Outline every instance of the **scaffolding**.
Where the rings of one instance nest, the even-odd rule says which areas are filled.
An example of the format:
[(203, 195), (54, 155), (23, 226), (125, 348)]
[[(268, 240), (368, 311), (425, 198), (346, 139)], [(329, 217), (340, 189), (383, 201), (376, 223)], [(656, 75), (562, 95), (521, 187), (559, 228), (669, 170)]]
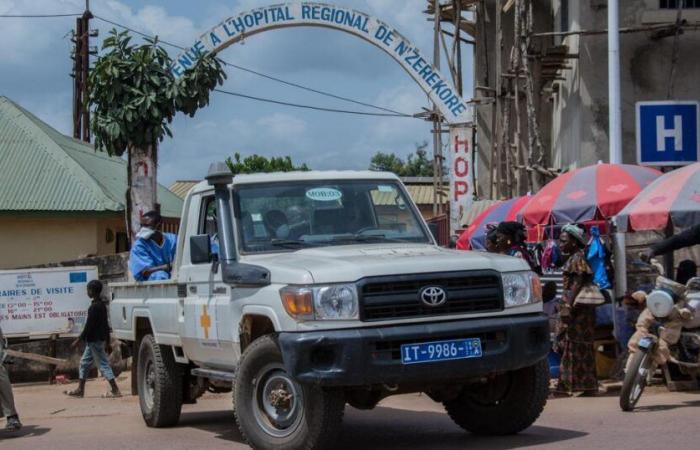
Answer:
[[(432, 21), (434, 30), (433, 43), (433, 65), (439, 70), (444, 59), (459, 97), (463, 95), (462, 53), (462, 45), (473, 45), (476, 32), (476, 25), (473, 19), (475, 7), (479, 0), (428, 0), (426, 9), (422, 12), (427, 15), (427, 20)], [(432, 110), (425, 115), (426, 119), (432, 121), (433, 149), (433, 215), (444, 214), (442, 197), (448, 195), (444, 186), (444, 174), (443, 170), (445, 161), (442, 134), (449, 131), (444, 127), (445, 121), (434, 103)]]

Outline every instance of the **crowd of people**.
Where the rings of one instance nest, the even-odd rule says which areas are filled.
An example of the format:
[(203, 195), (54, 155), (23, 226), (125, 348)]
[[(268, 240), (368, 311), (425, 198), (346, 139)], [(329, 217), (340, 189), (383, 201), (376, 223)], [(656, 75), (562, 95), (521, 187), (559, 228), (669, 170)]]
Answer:
[[(621, 319), (615, 331), (615, 338), (620, 359), (626, 359), (628, 344), (634, 333), (637, 321), (645, 306), (647, 292), (653, 288), (653, 284), (637, 286), (624, 296), (619, 306), (613, 307), (612, 283), (613, 279), (610, 251), (601, 239), (599, 228), (591, 226), (589, 232), (574, 223), (562, 226), (557, 240), (550, 239), (544, 247), (528, 245), (526, 229), (520, 222), (502, 222), (487, 225), (486, 240), (484, 246), (487, 252), (503, 254), (524, 259), (532, 270), (541, 275), (544, 271), (561, 273), (561, 295), (555, 281), (546, 282), (542, 289), (545, 313), (549, 316), (552, 341), (552, 350), (558, 357), (560, 365), (553, 395), (595, 395), (598, 391), (596, 358), (594, 342), (596, 337), (596, 327), (616, 313)], [(685, 247), (700, 244), (700, 224), (684, 232), (650, 246), (641, 257), (645, 260)], [(697, 264), (690, 260), (679, 262), (675, 280), (683, 285), (691, 278), (697, 276)], [(465, 248), (468, 234), (464, 233), (456, 243), (456, 248)], [(656, 272), (664, 273), (659, 266)]]

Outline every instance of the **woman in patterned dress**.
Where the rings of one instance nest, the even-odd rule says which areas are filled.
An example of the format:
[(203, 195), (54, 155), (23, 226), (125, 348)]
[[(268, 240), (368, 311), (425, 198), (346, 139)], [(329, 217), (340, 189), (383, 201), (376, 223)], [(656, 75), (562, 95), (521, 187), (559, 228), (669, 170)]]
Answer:
[(565, 225), (562, 230), (559, 241), (559, 246), (563, 256), (567, 258), (563, 268), (563, 291), (558, 334), (558, 345), (561, 358), (561, 369), (556, 392), (571, 395), (576, 392), (582, 392), (582, 395), (595, 395), (598, 390), (596, 374), (594, 348), (595, 316), (595, 306), (586, 304), (575, 304), (575, 299), (582, 287), (592, 281), (592, 272), (586, 260), (583, 250), (585, 246), (585, 235), (582, 229), (574, 225)]

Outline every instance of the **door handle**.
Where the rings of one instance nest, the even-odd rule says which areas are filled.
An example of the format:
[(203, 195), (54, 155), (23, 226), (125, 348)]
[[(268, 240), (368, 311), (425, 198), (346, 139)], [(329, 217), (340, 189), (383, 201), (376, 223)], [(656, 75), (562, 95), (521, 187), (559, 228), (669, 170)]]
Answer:
[(213, 294), (226, 294), (227, 292), (227, 291), (226, 287), (222, 286), (218, 286), (213, 289)]
[(197, 292), (197, 286), (193, 285), (190, 285), (188, 289), (191, 294), (196, 294)]

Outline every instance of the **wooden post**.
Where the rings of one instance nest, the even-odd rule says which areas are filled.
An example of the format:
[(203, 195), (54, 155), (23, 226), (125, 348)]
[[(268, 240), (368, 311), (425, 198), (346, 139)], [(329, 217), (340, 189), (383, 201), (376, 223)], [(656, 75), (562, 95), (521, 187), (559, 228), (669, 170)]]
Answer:
[[(49, 339), (49, 357), (56, 358), (57, 336), (56, 334), (52, 334)], [(49, 384), (55, 384), (55, 379), (56, 365), (49, 365)]]
[(491, 169), (495, 171), (496, 178), (492, 192), (491, 198), (500, 198), (501, 194), (500, 190), (502, 163), (502, 144), (500, 141), (501, 137), (502, 105), (502, 39), (502, 27), (501, 23), (502, 5), (502, 0), (496, 0), (495, 19), (496, 35), (495, 58), (495, 90), (496, 88), (494, 111), (495, 126), (492, 132), (492, 156), (495, 155), (495, 159), (490, 160)]

